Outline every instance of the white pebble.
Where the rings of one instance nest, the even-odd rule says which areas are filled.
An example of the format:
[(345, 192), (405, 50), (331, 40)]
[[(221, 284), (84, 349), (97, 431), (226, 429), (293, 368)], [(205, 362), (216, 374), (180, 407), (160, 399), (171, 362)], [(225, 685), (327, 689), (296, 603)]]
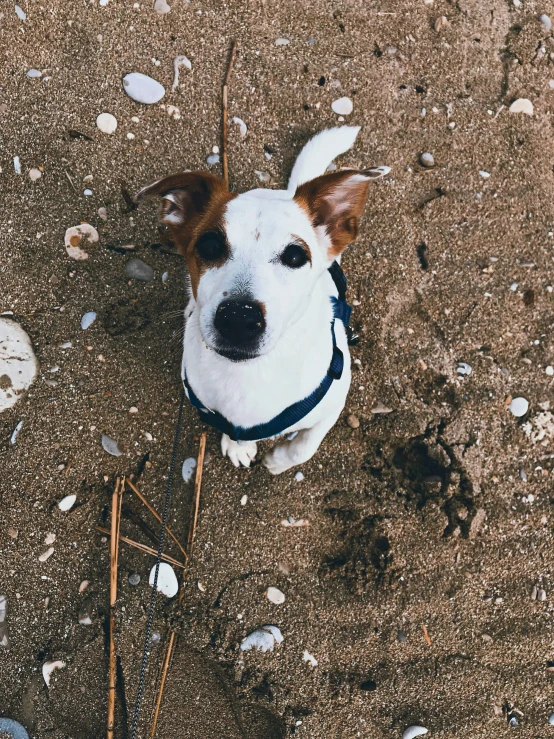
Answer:
[(67, 228), (64, 239), (66, 250), (70, 258), (80, 261), (88, 259), (89, 254), (80, 247), (86, 244), (92, 244), (98, 242), (99, 238), (98, 232), (94, 227), (87, 223), (78, 224), (78, 226)]
[(255, 170), (255, 174), (256, 174), (260, 182), (267, 184), (272, 181), (271, 180), (271, 175), (267, 172), (265, 171)]
[(468, 364), (464, 362), (459, 362), (456, 370), (459, 375), (465, 376), (469, 376), (472, 372), (472, 367)]
[(269, 587), (266, 592), (267, 597), (269, 601), (277, 605), (279, 605), (285, 602), (285, 597), (284, 593), (275, 587)]
[(246, 505), (248, 501), (248, 497), (247, 495), (243, 495), (240, 502), (242, 507)]
[(550, 31), (552, 27), (552, 22), (550, 18), (547, 14), (542, 14), (539, 16), (539, 20), (543, 26), (546, 32), (550, 32)]
[(38, 180), (42, 175), (41, 171), (37, 168), (33, 168), (29, 170), (28, 175), (30, 179), (34, 182)]
[(127, 95), (136, 102), (150, 105), (158, 102), (165, 96), (165, 89), (161, 84), (152, 78), (141, 73), (133, 72), (126, 75), (123, 79), (123, 88)]
[(197, 463), (196, 459), (192, 458), (188, 458), (184, 460), (182, 467), (182, 475), (183, 479), (186, 483), (190, 482), (193, 476)]
[(38, 558), (40, 562), (45, 562), (51, 557), (54, 552), (55, 551), (53, 547), (49, 547), (45, 552), (41, 554)]
[(486, 179), (490, 178), (490, 173), (484, 170), (480, 170), (479, 172), (480, 176), (484, 179)]
[(162, 283), (167, 283), (169, 278), (169, 271), (168, 273), (167, 271), (163, 273), (161, 277)]
[(331, 107), (334, 113), (338, 115), (350, 115), (353, 110), (353, 103), (351, 99), (347, 97), (342, 97), (332, 102)]
[(521, 417), (525, 415), (529, 408), (529, 401), (522, 397), (517, 397), (512, 399), (509, 407), (512, 414), (517, 417)]
[(81, 326), (82, 330), (86, 330), (93, 324), (97, 317), (97, 313), (91, 311), (84, 314), (81, 319)]
[(104, 221), (107, 221), (108, 217), (108, 213), (106, 208), (104, 207), (100, 207), (97, 212), (99, 217)]
[(29, 69), (26, 74), (30, 78), (40, 78), (42, 75), (41, 71), (37, 69)]
[(554, 713), (551, 713), (548, 719), (548, 723), (551, 725), (554, 725)]
[(240, 134), (241, 138), (244, 138), (247, 134), (247, 126), (245, 122), (240, 118), (236, 117), (232, 117), (232, 122), (239, 126)]
[[(173, 569), (170, 565), (162, 561), (159, 566), (159, 570), (156, 589), (170, 599), (175, 596), (179, 590), (179, 586), (177, 578)], [(151, 570), (149, 578), (149, 583), (153, 588), (156, 568), (155, 564)]]
[(280, 644), (284, 639), (280, 630), (276, 626), (270, 625), (265, 625), (251, 633), (244, 639), (240, 646), (241, 651), (248, 651), (254, 648), (264, 652), (273, 651), (275, 643)]
[(5, 381), (0, 384), (0, 413), (16, 404), (35, 380), (38, 370), (38, 363), (30, 339), (22, 327), (10, 318), (0, 317), (0, 375)]
[(294, 477), (295, 481), (300, 482), (304, 480), (305, 479), (303, 473), (299, 471), (297, 472), (296, 472)]
[(303, 660), (308, 663), (313, 667), (314, 667), (318, 666), (318, 660), (313, 656), (306, 650), (305, 650), (303, 654)]
[(89, 585), (90, 583), (91, 582), (87, 580), (83, 580), (80, 584), (79, 589), (79, 593), (81, 593), (85, 591)]
[(66, 512), (72, 508), (76, 501), (76, 494), (66, 495), (58, 504), (58, 507), (61, 511)]
[(6, 596), (2, 595), (0, 595), (0, 623), (3, 623), (5, 621), (7, 612), (7, 600)]
[(135, 134), (131, 132), (128, 132), (127, 134), (127, 138), (128, 140), (132, 140), (135, 139)]
[(290, 44), (290, 40), (286, 38), (278, 38), (277, 40), (276, 38), (275, 45), (278, 46), (283, 46), (288, 45)]
[(170, 12), (171, 8), (167, 2), (167, 0), (155, 0), (154, 9), (157, 13), (162, 15)]
[(14, 169), (15, 173), (19, 175), (22, 173), (20, 160), (19, 156), (15, 156), (13, 157)]
[(15, 11), (19, 19), (24, 22), (26, 21), (26, 14), (19, 5), (15, 5)]
[(66, 663), (60, 660), (50, 661), (44, 663), (42, 669), (43, 678), (47, 687), (51, 686), (50, 685), (51, 676), (54, 671), (65, 667)]
[(219, 163), (220, 159), (220, 158), (219, 154), (210, 154), (206, 159), (207, 164), (212, 165)]
[(93, 194), (92, 190), (91, 190), (87, 188), (83, 191), (83, 195), (87, 196), (92, 196)]
[(113, 456), (118, 457), (122, 455), (122, 452), (119, 447), (117, 442), (113, 439), (105, 434), (102, 434), (101, 443), (104, 450), (109, 454)]
[(174, 77), (172, 87), (172, 91), (174, 91), (178, 88), (179, 82), (179, 72), (181, 67), (183, 66), (190, 71), (192, 69), (192, 65), (189, 59), (184, 55), (180, 55), (175, 57), (173, 61)]
[(545, 368), (545, 373), (549, 376), (554, 376), (554, 367), (551, 365), (550, 365)]
[(215, 145), (212, 148), (212, 153), (217, 154), (221, 153), (220, 152), (219, 146)]
[(414, 725), (409, 727), (405, 730), (403, 734), (402, 739), (414, 739), (414, 738), (428, 733), (428, 731), (425, 727), (421, 726)]
[(112, 114), (108, 113), (102, 113), (98, 115), (96, 121), (96, 125), (100, 131), (106, 134), (113, 134), (117, 128), (117, 119)]
[(11, 445), (15, 445), (17, 438), (18, 435), (23, 425), (23, 421), (19, 421), (11, 435), (10, 440)]
[(419, 160), (422, 166), (426, 168), (432, 168), (435, 166), (435, 162), (434, 158), (432, 154), (428, 152), (424, 152), (420, 154)]
[(510, 105), (509, 112), (514, 113), (523, 113), (527, 115), (532, 116), (534, 112), (533, 104), (529, 99), (519, 98)]
[(56, 538), (56, 534), (52, 533), (49, 533), (45, 538), (44, 542), (47, 546), (52, 544), (55, 542)]

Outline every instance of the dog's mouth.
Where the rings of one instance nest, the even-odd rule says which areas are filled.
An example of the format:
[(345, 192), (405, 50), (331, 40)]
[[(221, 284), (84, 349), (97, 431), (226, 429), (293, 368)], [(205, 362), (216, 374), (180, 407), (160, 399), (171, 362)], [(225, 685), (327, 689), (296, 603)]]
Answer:
[(253, 348), (237, 347), (222, 347), (218, 346), (216, 347), (210, 347), (219, 355), (233, 362), (242, 362), (254, 359), (261, 355)]

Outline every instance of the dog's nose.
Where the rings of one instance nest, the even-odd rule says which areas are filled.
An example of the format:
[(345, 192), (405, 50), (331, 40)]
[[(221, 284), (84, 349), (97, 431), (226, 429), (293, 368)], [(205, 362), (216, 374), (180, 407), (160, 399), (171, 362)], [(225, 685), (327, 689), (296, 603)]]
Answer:
[(215, 315), (214, 324), (221, 336), (228, 342), (234, 346), (239, 346), (251, 343), (259, 337), (265, 329), (265, 318), (260, 304), (254, 301), (224, 301), (219, 305)]

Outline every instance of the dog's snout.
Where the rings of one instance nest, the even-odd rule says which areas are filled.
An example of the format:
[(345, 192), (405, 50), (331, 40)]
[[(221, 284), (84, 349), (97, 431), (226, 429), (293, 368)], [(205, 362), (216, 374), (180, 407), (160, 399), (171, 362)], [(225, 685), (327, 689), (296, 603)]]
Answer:
[(216, 312), (214, 323), (216, 329), (225, 341), (236, 347), (250, 344), (259, 338), (266, 328), (265, 320), (261, 305), (254, 301), (243, 301), (229, 300), (221, 303)]

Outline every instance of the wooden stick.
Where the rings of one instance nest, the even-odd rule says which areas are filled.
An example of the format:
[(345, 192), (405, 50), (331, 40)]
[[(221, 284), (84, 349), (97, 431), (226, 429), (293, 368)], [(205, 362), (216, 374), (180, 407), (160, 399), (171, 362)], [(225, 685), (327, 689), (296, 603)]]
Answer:
[(231, 49), (230, 58), (225, 79), (223, 88), (222, 109), (222, 150), (223, 172), (223, 178), (227, 185), (229, 183), (228, 160), (228, 110), (228, 89), (231, 75), (234, 64), (236, 53), (236, 43), (233, 39)]
[[(157, 520), (161, 523), (161, 517), (155, 509), (141, 493), (129, 478), (124, 477), (124, 481), (137, 496), (150, 512), (154, 515)], [(186, 560), (188, 560), (188, 555), (186, 550), (169, 527), (166, 526), (166, 533), (170, 536), (180, 549)]]
[(115, 607), (117, 599), (117, 585), (119, 542), (122, 497), (124, 485), (118, 476), (112, 497), (111, 520), (110, 564), (110, 606), (109, 629), (109, 681), (107, 727), (107, 739), (113, 739), (114, 731), (115, 694), (116, 686), (116, 660), (114, 636), (115, 628)]
[[(150, 554), (157, 557), (157, 551), (147, 546), (121, 535), (120, 534), (119, 540), (146, 553)], [(162, 560), (182, 569), (186, 568), (186, 564), (182, 563), (167, 555), (162, 554)], [(111, 531), (97, 526), (98, 531), (105, 534), (111, 535)]]
[(432, 645), (432, 641), (427, 628), (425, 624), (422, 624), (422, 629), (425, 640), (429, 647), (430, 646)]
[[(203, 471), (206, 445), (207, 433), (203, 432), (200, 438), (196, 469), (195, 484), (195, 491), (194, 508), (190, 522), (187, 543), (189, 557), (186, 564), (190, 564), (196, 531), (198, 518)], [(173, 653), (175, 645), (175, 631), (171, 631), (170, 638), (167, 647), (163, 665), (153, 717), (152, 727), (150, 735), (150, 739), (154, 739), (156, 731), (159, 713), (161, 706), (168, 669)], [(187, 575), (187, 567), (185, 566), (183, 570), (178, 602), (181, 603), (184, 596), (184, 590), (183, 585)]]

